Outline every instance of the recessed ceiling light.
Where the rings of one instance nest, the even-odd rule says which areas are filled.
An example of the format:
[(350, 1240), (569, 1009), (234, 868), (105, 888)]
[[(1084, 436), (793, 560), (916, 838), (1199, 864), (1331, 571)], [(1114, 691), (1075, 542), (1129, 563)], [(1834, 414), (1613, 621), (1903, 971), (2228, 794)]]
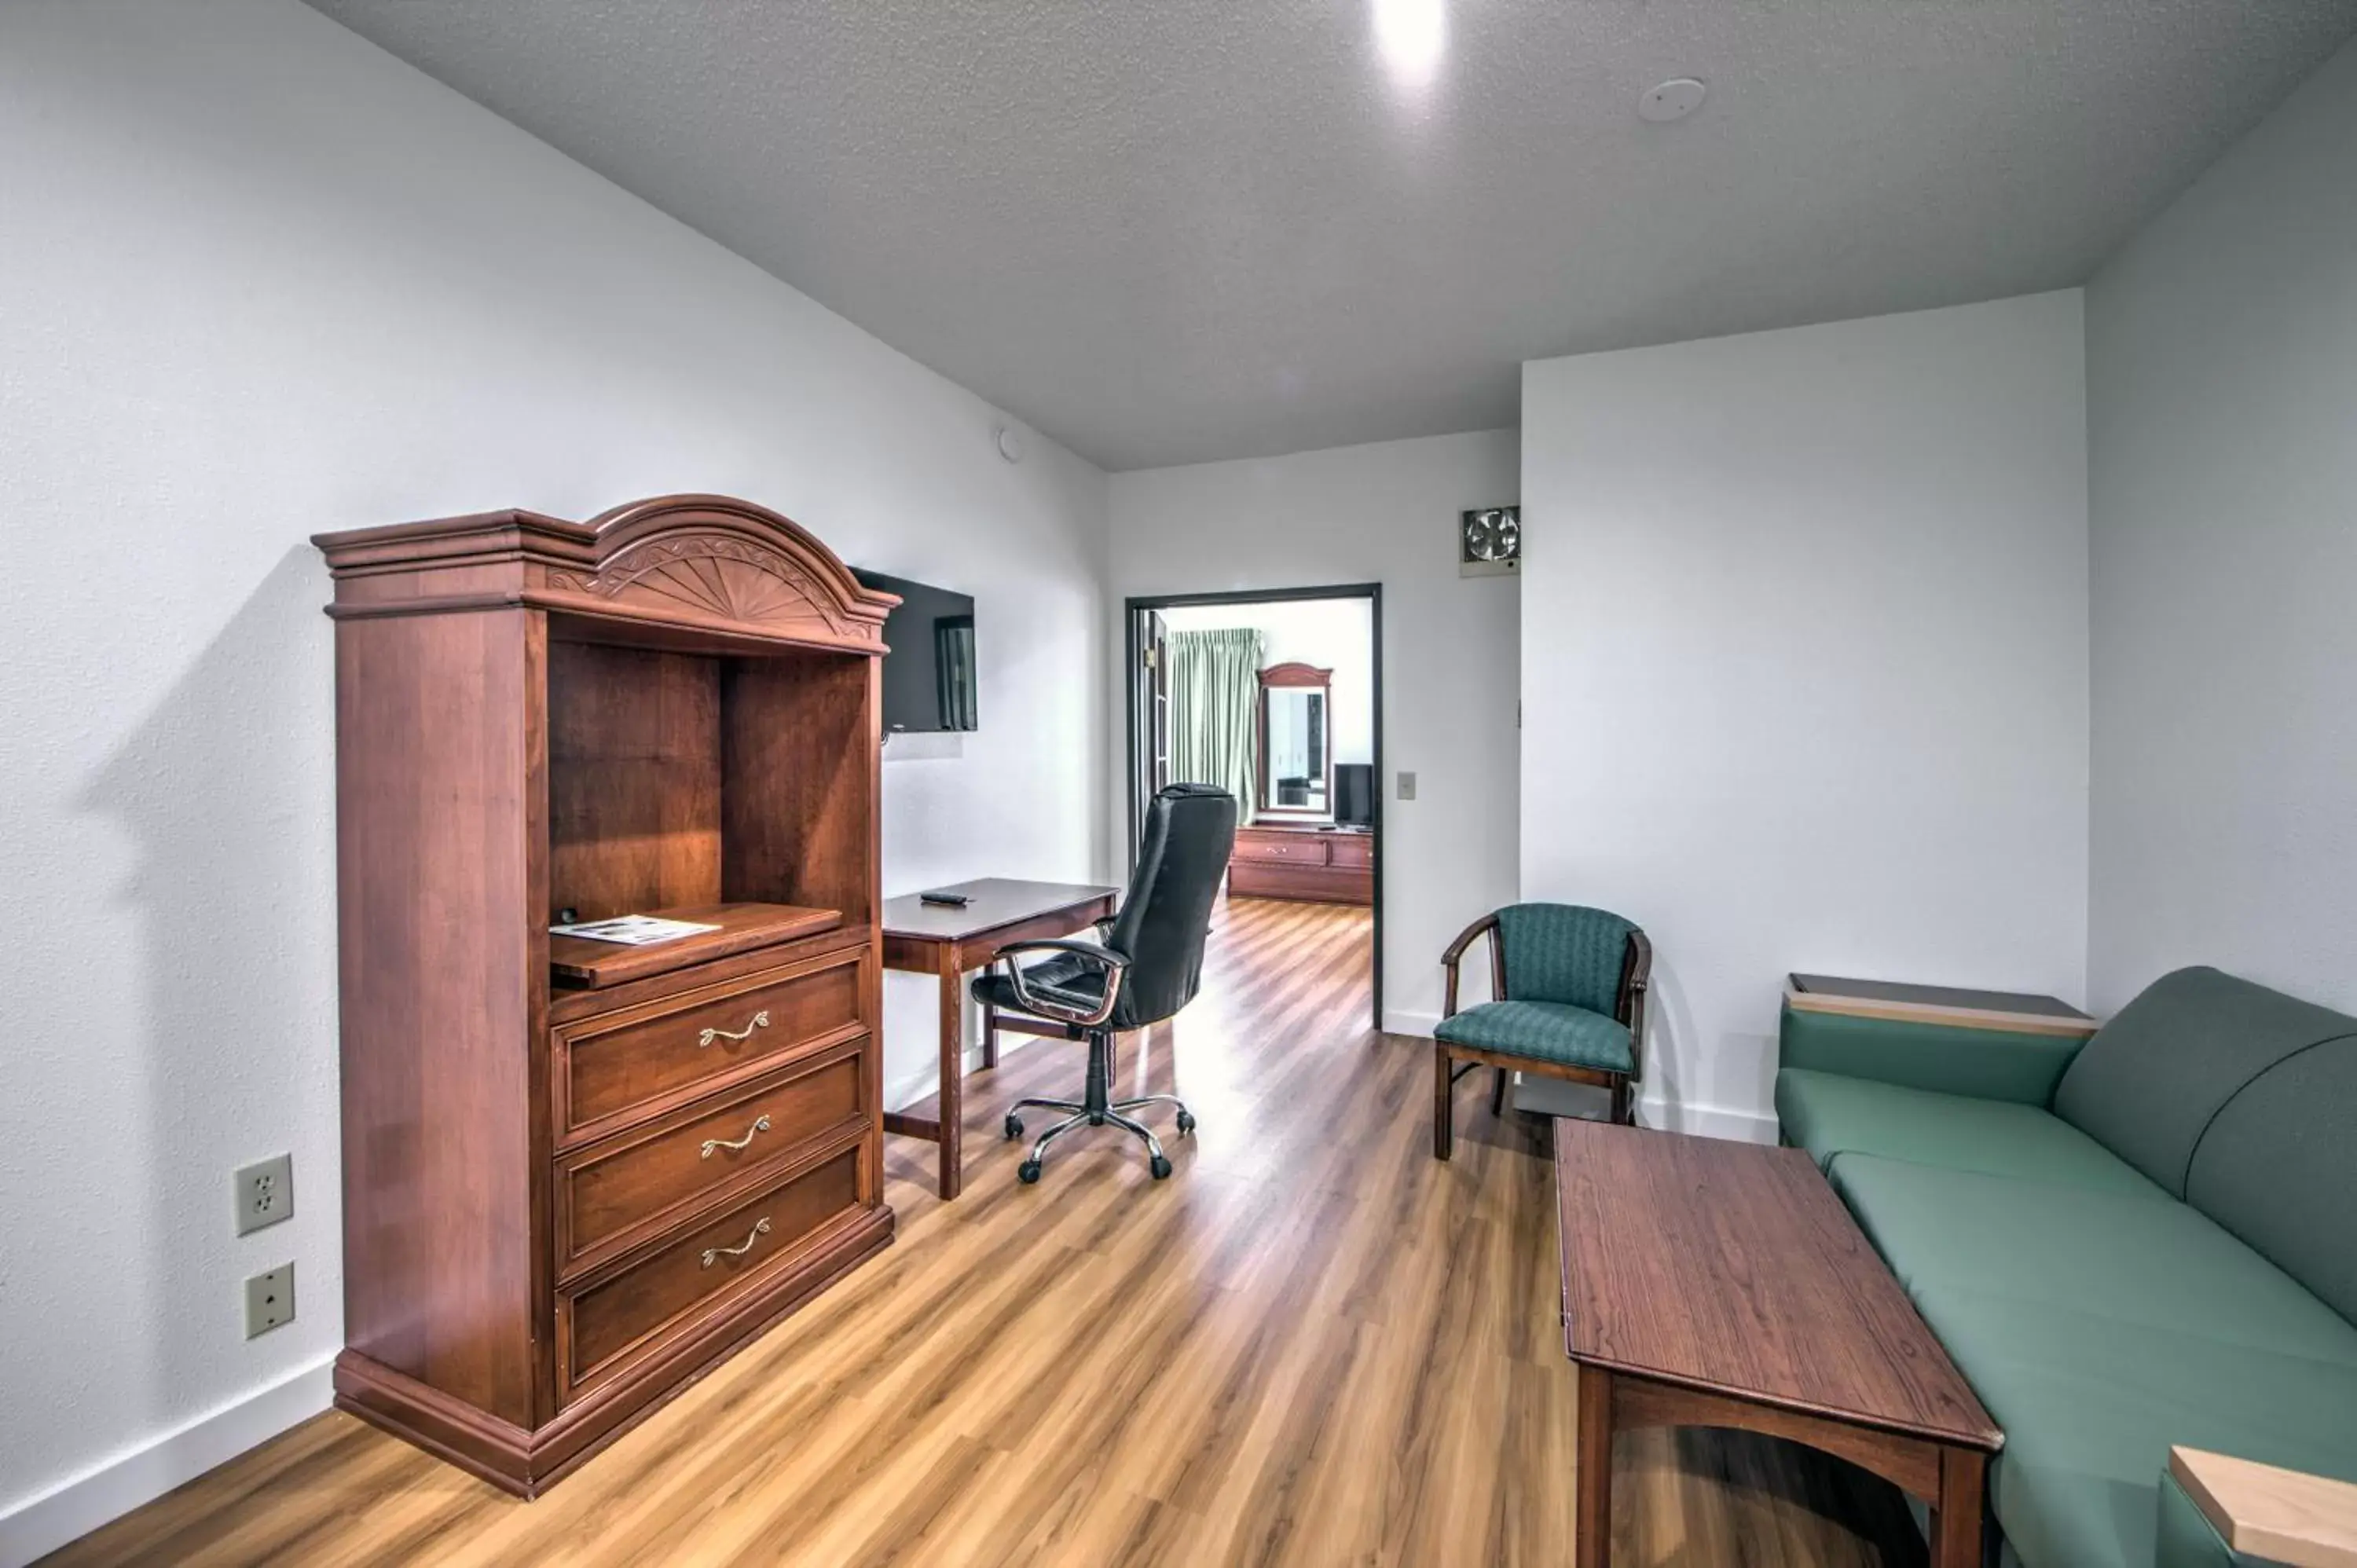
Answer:
[(1374, 37), (1378, 50), (1394, 79), (1403, 86), (1420, 87), (1427, 83), (1434, 75), (1445, 48), (1447, 28), (1444, 0), (1371, 0)]
[(1648, 122), (1663, 123), (1682, 119), (1700, 106), (1706, 93), (1705, 82), (1692, 78), (1680, 78), (1663, 82), (1646, 91), (1641, 97), (1638, 107), (1641, 117)]

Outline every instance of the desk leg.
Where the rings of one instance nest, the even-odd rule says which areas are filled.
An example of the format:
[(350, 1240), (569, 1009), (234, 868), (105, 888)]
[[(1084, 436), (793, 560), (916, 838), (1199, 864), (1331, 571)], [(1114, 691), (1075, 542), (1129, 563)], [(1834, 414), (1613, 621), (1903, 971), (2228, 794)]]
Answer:
[(1578, 1367), (1575, 1469), (1576, 1508), (1574, 1553), (1577, 1568), (1609, 1568), (1611, 1549), (1611, 1473), (1614, 1423), (1612, 1373), (1584, 1363)]
[(939, 1193), (944, 1200), (957, 1198), (962, 1189), (963, 973), (955, 943), (943, 943), (941, 951), (939, 983), (940, 1109)]
[(1934, 1511), (1932, 1568), (1982, 1568), (1984, 1521), (1986, 1500), (1986, 1455), (1976, 1451), (1950, 1447), (1941, 1452), (1940, 1494)]

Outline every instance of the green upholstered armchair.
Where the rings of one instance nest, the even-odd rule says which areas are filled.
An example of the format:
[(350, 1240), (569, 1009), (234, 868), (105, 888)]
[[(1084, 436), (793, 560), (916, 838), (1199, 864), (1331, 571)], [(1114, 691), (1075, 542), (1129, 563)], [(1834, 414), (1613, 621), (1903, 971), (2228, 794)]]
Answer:
[[(1640, 1076), (1646, 993), (1652, 960), (1651, 944), (1641, 929), (1619, 915), (1584, 907), (1530, 903), (1509, 906), (1473, 922), (1443, 954), (1446, 987), (1444, 1015), (1436, 1031), (1434, 1157), (1448, 1160), (1453, 1146), (1452, 1090), (1457, 1079), (1484, 1063), (1497, 1069), (1491, 1112), (1501, 1113), (1507, 1073), (1519, 1070), (1603, 1087), (1610, 1091), (1612, 1120), (1633, 1123), (1630, 1084)], [(1458, 1011), (1458, 963), (1468, 948), (1485, 932), (1491, 938), (1493, 1001)]]

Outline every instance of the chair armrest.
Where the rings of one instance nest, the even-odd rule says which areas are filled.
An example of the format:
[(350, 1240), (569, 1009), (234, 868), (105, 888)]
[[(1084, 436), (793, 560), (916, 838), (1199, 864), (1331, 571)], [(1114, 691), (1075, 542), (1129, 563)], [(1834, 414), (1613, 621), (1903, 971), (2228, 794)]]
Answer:
[[(1092, 1026), (1104, 1023), (1115, 1007), (1123, 976), (1131, 960), (1098, 944), (1059, 939), (1015, 942), (997, 949), (993, 961), (1001, 962), (1016, 998), (1027, 1011), (1075, 1025)], [(1092, 1009), (1049, 999), (1055, 994), (1052, 986), (1037, 993), (1027, 986), (1025, 973), (1016, 955), (1037, 951), (1061, 951), (1103, 966), (1107, 973), (1103, 995)]]
[(2357, 1485), (2296, 1472), (2230, 1456), (2180, 1446), (2171, 1446), (2168, 1473), (2231, 1551), (2300, 1568), (2351, 1568), (2357, 1563)]
[(2083, 1036), (2018, 1032), (1951, 1023), (1879, 1017), (1797, 1006), (1789, 992), (1781, 1010), (1779, 1065), (1951, 1094), (2050, 1107), (2059, 1081), (2084, 1042)]
[[(1458, 967), (1462, 956), (1474, 941), (1486, 932), (1491, 934), (1493, 973), (1501, 977), (1501, 963), (1496, 946), (1497, 915), (1493, 912), (1479, 918), (1466, 928), (1445, 950), (1441, 961), (1445, 975), (1444, 1018), (1455, 1015), (1458, 1009)], [(1503, 994), (1502, 984), (1496, 988), (1500, 996)]]

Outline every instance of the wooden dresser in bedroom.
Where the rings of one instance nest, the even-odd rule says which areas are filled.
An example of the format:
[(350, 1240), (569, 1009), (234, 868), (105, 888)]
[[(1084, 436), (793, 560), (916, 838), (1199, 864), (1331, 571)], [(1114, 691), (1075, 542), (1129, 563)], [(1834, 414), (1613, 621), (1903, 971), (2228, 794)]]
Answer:
[(1373, 901), (1372, 832), (1369, 829), (1317, 823), (1276, 822), (1263, 819), (1238, 829), (1230, 864), (1229, 890), (1232, 896), (1372, 906)]
[[(335, 1368), (336, 1403), (526, 1498), (890, 1241), (894, 1220), (881, 1198), (877, 771), (880, 624), (894, 598), (865, 589), (828, 549), (787, 519), (741, 500), (684, 495), (636, 503), (582, 524), (514, 510), (318, 536), (335, 581), (346, 1348)], [(549, 934), (553, 921), (651, 913), (718, 929), (638, 949)]]

